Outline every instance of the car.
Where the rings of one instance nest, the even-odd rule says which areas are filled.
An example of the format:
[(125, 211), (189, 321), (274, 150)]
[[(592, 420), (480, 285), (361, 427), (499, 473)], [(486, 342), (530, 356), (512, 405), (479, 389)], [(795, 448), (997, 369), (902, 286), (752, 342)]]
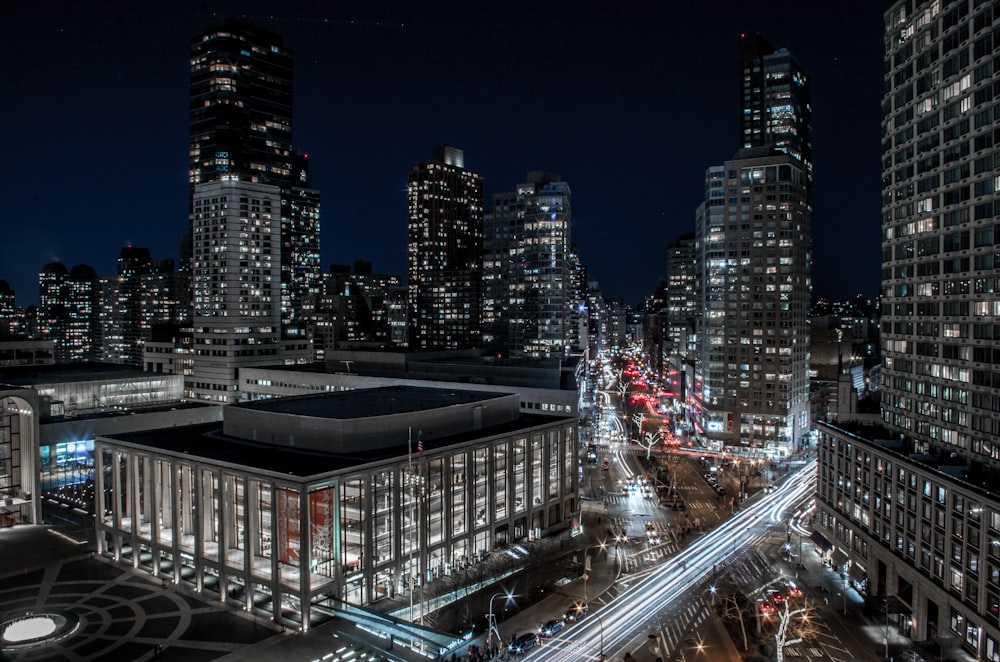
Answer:
[(539, 634), (544, 637), (551, 637), (558, 633), (564, 626), (564, 621), (561, 619), (552, 619), (543, 624), (539, 629)]
[(765, 597), (757, 598), (757, 604), (759, 609), (761, 613), (765, 615), (769, 615), (775, 613), (775, 608), (771, 602)]
[(782, 608), (785, 603), (785, 596), (781, 592), (776, 589), (769, 589), (765, 595), (766, 599), (771, 603), (776, 610)]
[(529, 632), (516, 637), (512, 641), (509, 646), (509, 650), (513, 653), (524, 653), (538, 645), (539, 641), (537, 634), (533, 632)]
[(787, 592), (789, 598), (796, 598), (801, 597), (802, 593), (801, 589), (797, 585), (792, 579), (786, 579), (782, 581), (784, 590)]

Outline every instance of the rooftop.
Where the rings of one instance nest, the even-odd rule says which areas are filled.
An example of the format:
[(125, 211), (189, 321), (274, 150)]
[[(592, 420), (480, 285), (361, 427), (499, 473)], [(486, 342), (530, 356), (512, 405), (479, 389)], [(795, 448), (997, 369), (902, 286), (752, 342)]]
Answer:
[(983, 492), (992, 498), (1000, 498), (1000, 471), (944, 445), (934, 446), (917, 442), (904, 434), (877, 423), (849, 422), (822, 422), (822, 425), (842, 431), (861, 441), (876, 445), (890, 453), (964, 483)]
[(234, 407), (285, 414), (334, 419), (348, 419), (365, 418), (395, 414), (412, 413), (451, 406), (485, 401), (505, 396), (494, 392), (487, 392), (401, 386), (357, 390), (323, 394), (316, 394), (261, 400), (233, 405)]
[[(209, 461), (250, 468), (254, 471), (288, 475), (296, 479), (307, 479), (373, 462), (394, 460), (402, 461), (410, 455), (417, 463), (424, 457), (418, 453), (416, 442), (403, 437), (392, 443), (348, 453), (315, 452), (250, 441), (224, 435), (221, 422), (198, 425), (110, 435), (101, 438), (116, 440), (166, 452), (191, 456)], [(435, 450), (489, 436), (509, 434), (543, 425), (562, 423), (563, 419), (537, 415), (520, 415), (516, 420), (475, 431), (423, 441), (424, 454), (432, 454)]]
[(64, 383), (83, 381), (102, 381), (118, 379), (149, 379), (169, 377), (158, 373), (148, 373), (139, 369), (119, 364), (92, 362), (85, 363), (37, 365), (9, 367), (0, 369), (0, 385), (31, 386), (41, 384)]

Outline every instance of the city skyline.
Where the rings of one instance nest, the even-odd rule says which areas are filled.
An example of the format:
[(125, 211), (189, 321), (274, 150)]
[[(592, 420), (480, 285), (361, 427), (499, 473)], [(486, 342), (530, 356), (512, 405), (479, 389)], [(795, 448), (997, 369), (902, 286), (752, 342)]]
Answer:
[[(680, 233), (692, 231), (706, 168), (732, 157), (739, 146), (739, 32), (760, 32), (777, 48), (789, 48), (813, 80), (815, 295), (836, 298), (877, 295), (879, 268), (879, 120), (882, 8), (859, 2), (854, 10), (798, 7), (790, 1), (715, 13), (686, 2), (666, 8), (649, 3), (614, 9), (596, 3), (467, 9), (445, 2), (414, 8), (395, 3), (331, 14), (317, 5), (296, 3), (278, 15), (254, 11), (255, 4), (184, 4), (169, 9), (112, 4), (93, 11), (70, 5), (56, 14), (26, 8), (14, 19), (7, 45), (21, 104), (6, 108), (10, 125), (26, 127), (13, 135), (18, 163), (3, 202), (6, 217), (16, 220), (0, 253), (1, 275), (16, 291), (19, 306), (36, 303), (40, 268), (53, 259), (111, 274), (119, 249), (129, 243), (150, 248), (154, 258), (176, 257), (187, 220), (187, 100), (190, 39), (216, 16), (241, 15), (279, 34), (295, 54), (295, 147), (310, 154), (313, 186), (324, 194), (322, 267), (368, 259), (378, 272), (403, 274), (406, 262), (406, 173), (438, 144), (451, 144), (465, 151), (467, 167), (484, 174), (487, 210), (493, 193), (512, 189), (532, 169), (556, 172), (573, 184), (576, 210), (573, 236), (583, 262), (606, 295), (637, 304), (666, 277), (666, 250)], [(37, 176), (57, 165), (63, 179)]]

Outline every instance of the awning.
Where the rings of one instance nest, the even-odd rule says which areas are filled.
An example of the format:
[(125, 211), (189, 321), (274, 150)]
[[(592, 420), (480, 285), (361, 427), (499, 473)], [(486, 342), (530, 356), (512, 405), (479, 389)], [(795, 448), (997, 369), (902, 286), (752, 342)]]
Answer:
[(867, 573), (863, 567), (856, 563), (851, 565), (849, 572), (849, 576), (854, 580), (860, 582), (867, 578)]
[(848, 561), (848, 555), (841, 550), (837, 548), (834, 552), (831, 558), (832, 561), (835, 566), (840, 566), (844, 564)]
[(832, 546), (830, 542), (818, 531), (813, 531), (810, 536), (814, 543), (818, 546), (825, 552), (829, 550)]

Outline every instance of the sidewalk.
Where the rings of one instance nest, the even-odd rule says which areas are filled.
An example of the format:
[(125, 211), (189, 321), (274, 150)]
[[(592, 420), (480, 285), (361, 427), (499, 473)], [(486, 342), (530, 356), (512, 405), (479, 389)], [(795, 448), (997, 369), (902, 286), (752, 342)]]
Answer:
[(820, 612), (824, 621), (836, 623), (838, 629), (863, 645), (869, 655), (860, 659), (884, 661), (886, 649), (890, 659), (897, 660), (907, 659), (908, 651), (913, 651), (925, 660), (945, 660), (959, 662), (976, 662), (974, 658), (957, 646), (940, 652), (938, 645), (932, 642), (916, 642), (903, 635), (895, 626), (873, 616), (870, 610), (866, 609), (865, 600), (854, 588), (850, 587), (842, 575), (825, 564), (814, 543), (807, 541), (802, 548), (802, 558), (790, 563), (780, 552), (781, 546), (777, 547), (777, 566), (787, 567), (804, 592), (820, 604)]

